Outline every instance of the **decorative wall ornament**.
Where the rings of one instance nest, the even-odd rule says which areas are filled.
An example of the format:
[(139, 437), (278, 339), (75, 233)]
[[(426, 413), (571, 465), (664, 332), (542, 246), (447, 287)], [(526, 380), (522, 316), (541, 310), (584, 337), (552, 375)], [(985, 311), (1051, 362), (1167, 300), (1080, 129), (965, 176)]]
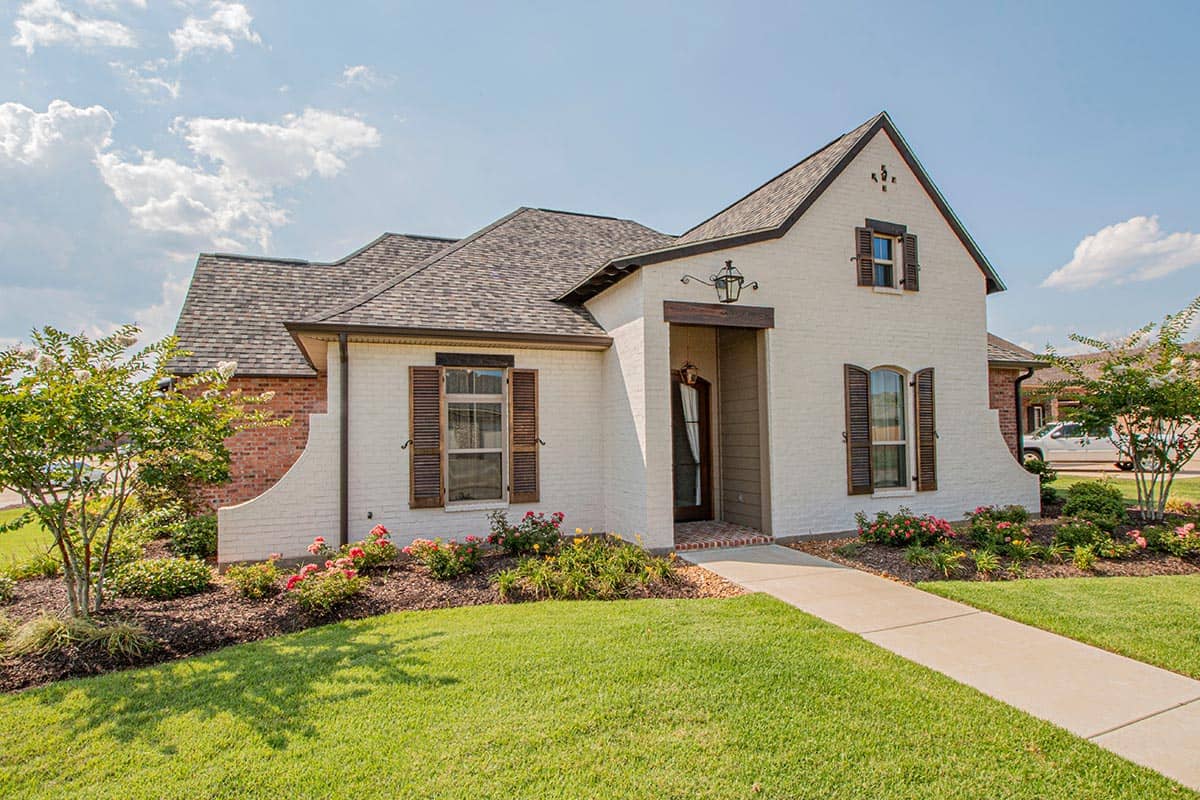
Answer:
[(878, 173), (871, 173), (871, 179), (875, 182), (881, 184), (881, 190), (886, 192), (888, 183), (896, 184), (896, 176), (889, 176), (888, 170), (885, 164), (881, 164), (880, 169)]

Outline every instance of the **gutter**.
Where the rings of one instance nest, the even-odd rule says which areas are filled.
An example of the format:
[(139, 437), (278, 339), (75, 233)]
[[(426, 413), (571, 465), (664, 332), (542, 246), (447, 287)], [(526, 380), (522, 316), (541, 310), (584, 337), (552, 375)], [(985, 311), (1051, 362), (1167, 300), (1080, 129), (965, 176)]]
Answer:
[(343, 546), (348, 545), (348, 525), (349, 521), (348, 492), (349, 432), (349, 404), (348, 347), (348, 334), (343, 332), (338, 335), (340, 368), (339, 375), (340, 388), (339, 431), (339, 544)]
[(1020, 464), (1024, 466), (1023, 431), (1022, 408), (1022, 383), (1027, 379), (1033, 376), (1035, 368), (1030, 366), (1024, 374), (1015, 379), (1014, 385), (1016, 420), (1017, 452), (1017, 459)]

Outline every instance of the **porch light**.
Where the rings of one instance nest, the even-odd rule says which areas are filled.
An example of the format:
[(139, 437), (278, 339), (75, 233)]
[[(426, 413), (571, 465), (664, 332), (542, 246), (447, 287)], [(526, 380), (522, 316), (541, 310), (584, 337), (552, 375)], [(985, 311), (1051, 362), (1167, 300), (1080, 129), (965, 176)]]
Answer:
[[(732, 264), (732, 260), (725, 260), (725, 266), (718, 273), (711, 275), (709, 281), (690, 275), (684, 275), (680, 281), (685, 284), (695, 280), (706, 285), (713, 286), (717, 292), (719, 303), (732, 303), (738, 300), (746, 278)], [(748, 285), (752, 290), (757, 290), (759, 286), (757, 281), (752, 281)]]
[(684, 362), (679, 371), (682, 381), (686, 384), (690, 386), (695, 384), (698, 377), (698, 367), (689, 360)]

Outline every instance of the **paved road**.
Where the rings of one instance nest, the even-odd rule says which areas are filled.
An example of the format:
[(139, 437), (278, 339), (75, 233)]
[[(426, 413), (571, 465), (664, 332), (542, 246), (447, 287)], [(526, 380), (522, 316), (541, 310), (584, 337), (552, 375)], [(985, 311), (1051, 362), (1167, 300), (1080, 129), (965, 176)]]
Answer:
[(685, 552), (681, 556), (751, 591), (762, 591), (917, 663), (933, 669), (1015, 707), (1064, 728), (1104, 748), (1200, 791), (1200, 685), (1199, 681), (921, 591), (913, 587), (859, 571), (777, 545)]
[[(1053, 461), (1049, 464), (1062, 475), (1121, 478), (1133, 479), (1133, 474), (1129, 472), (1123, 472), (1111, 464), (1099, 463), (1085, 463)], [(1179, 478), (1200, 477), (1200, 457), (1192, 459), (1179, 474)]]

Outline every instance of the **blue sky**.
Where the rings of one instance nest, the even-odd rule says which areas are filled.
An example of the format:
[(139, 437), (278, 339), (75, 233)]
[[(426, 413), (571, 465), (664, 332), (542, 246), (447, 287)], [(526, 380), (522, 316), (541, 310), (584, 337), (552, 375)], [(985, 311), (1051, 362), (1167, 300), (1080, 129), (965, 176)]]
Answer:
[(198, 250), (231, 250), (316, 259), (336, 259), (386, 230), (463, 236), (522, 204), (630, 217), (677, 234), (873, 114), (886, 108), (1008, 284), (1009, 291), (988, 300), (991, 330), (1027, 345), (1062, 344), (1070, 331), (1114, 337), (1179, 308), (1200, 291), (1200, 110), (1192, 99), (1200, 62), (1194, 39), (1200, 16), (1196, 3), (1007, 3), (1002, 10), (961, 3), (603, 3), (410, 4), (103, 0), (7, 2), (0, 11), (0, 344), (44, 323), (95, 331), (133, 319), (157, 335), (171, 330)]

